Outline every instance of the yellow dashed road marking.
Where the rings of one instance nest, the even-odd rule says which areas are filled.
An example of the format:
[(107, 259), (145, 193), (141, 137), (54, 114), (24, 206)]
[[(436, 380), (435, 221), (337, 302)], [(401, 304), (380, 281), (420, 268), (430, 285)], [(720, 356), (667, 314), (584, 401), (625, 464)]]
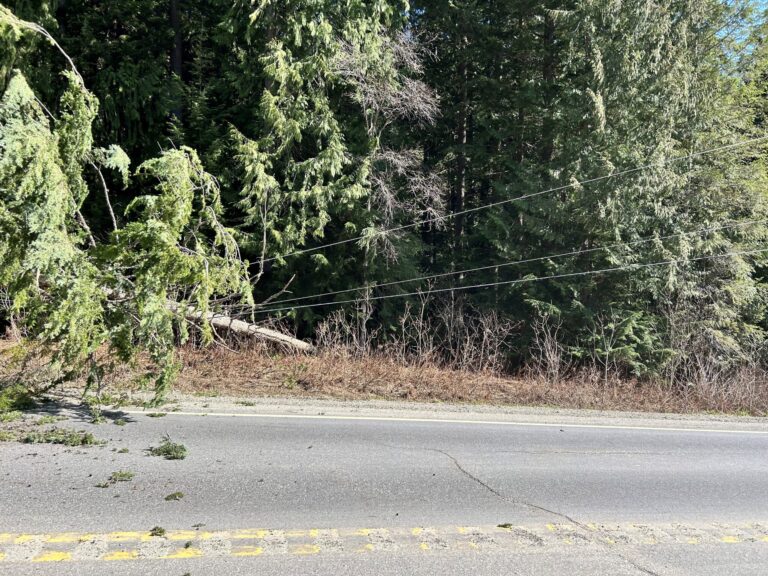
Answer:
[(14, 540), (14, 544), (21, 544), (32, 541), (45, 538), (45, 535), (41, 536), (32, 534), (22, 534), (17, 536)]
[(242, 546), (235, 550), (232, 554), (234, 556), (243, 557), (254, 556), (258, 556), (264, 553), (262, 547), (252, 546)]
[(195, 558), (203, 556), (201, 549), (191, 547), (177, 550), (172, 553), (165, 556), (164, 558), (171, 559), (178, 559)]
[[(541, 551), (578, 544), (592, 546), (609, 544), (613, 547), (627, 546), (764, 545), (768, 540), (765, 523), (688, 525), (684, 524), (624, 524), (618, 525), (541, 523), (537, 525), (462, 526), (337, 529), (327, 528), (289, 530), (249, 529), (209, 532), (190, 530), (170, 530), (162, 537), (139, 531), (118, 531), (105, 533), (69, 532), (39, 534), (23, 533), (0, 533), (0, 563), (31, 562), (127, 561), (144, 559), (173, 560), (218, 556), (253, 557), (263, 555), (314, 555), (339, 554), (345, 551), (372, 554), (400, 554), (437, 553), (448, 550), (472, 550), (481, 553), (490, 550), (513, 552), (522, 550)], [(186, 542), (184, 548), (180, 547), (179, 542)]]
[(136, 541), (140, 539), (144, 533), (138, 532), (113, 532), (106, 535), (106, 540), (112, 542), (117, 542)]
[(61, 534), (50, 535), (44, 538), (44, 541), (48, 543), (62, 543), (79, 542), (83, 540), (87, 540), (92, 535), (75, 533), (63, 533)]
[(52, 551), (50, 552), (46, 552), (36, 557), (31, 561), (35, 562), (58, 562), (71, 560), (72, 556), (70, 552), (56, 552)]

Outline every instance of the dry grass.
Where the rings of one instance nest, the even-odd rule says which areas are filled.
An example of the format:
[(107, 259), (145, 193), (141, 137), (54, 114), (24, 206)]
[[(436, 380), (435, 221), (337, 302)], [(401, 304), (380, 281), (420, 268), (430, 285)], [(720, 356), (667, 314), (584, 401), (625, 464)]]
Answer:
[(612, 379), (607, 386), (598, 371), (583, 371), (575, 376), (551, 381), (537, 376), (515, 377), (447, 369), (426, 365), (407, 365), (379, 355), (354, 356), (321, 354), (311, 356), (269, 353), (258, 347), (250, 347), (238, 352), (219, 348), (203, 350), (189, 348), (182, 350), (183, 368), (176, 389), (183, 392), (204, 395), (306, 397), (354, 400), (377, 399), (560, 407), (611, 410), (686, 413), (710, 411), (728, 413), (761, 414), (768, 412), (768, 384), (754, 390), (748, 401), (739, 402), (706, 393), (706, 391), (681, 393), (659, 384), (627, 380)]
[[(569, 376), (548, 377), (540, 372), (523, 377), (501, 376), (495, 373), (442, 368), (428, 363), (409, 363), (380, 354), (355, 354), (321, 352), (315, 355), (277, 353), (261, 344), (241, 345), (237, 351), (218, 347), (200, 349), (189, 346), (179, 350), (183, 368), (175, 389), (184, 393), (205, 396), (326, 398), (351, 400), (380, 399), (407, 401), (473, 403), (503, 405), (542, 406), (607, 410), (686, 413), (703, 412), (761, 415), (768, 415), (768, 381), (748, 375), (730, 382), (729, 386), (694, 386), (681, 390), (659, 383), (613, 378), (606, 384), (603, 374), (598, 370), (569, 371)], [(122, 391), (136, 387), (138, 371), (124, 370), (116, 374), (112, 385)], [(0, 360), (12, 344), (0, 338)]]

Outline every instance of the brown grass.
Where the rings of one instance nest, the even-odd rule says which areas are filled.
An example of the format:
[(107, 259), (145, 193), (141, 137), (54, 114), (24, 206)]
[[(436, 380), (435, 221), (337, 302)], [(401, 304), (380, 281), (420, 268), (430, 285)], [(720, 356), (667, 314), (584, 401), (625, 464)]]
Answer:
[[(475, 372), (443, 368), (432, 365), (407, 364), (379, 354), (354, 355), (323, 352), (313, 355), (283, 354), (255, 344), (242, 346), (238, 351), (217, 347), (204, 349), (185, 347), (180, 350), (182, 369), (174, 390), (197, 395), (248, 397), (290, 397), (356, 400), (373, 399), (408, 401), (470, 403), (502, 405), (542, 406), (607, 410), (680, 413), (708, 412), (759, 415), (768, 415), (768, 383), (753, 379), (746, 382), (734, 381), (727, 392), (724, 388), (693, 387), (683, 392), (659, 383), (613, 378), (607, 383), (599, 370), (570, 371), (570, 376), (551, 379), (535, 374), (523, 377), (502, 376), (489, 372)], [(125, 369), (114, 375), (113, 386), (122, 391), (135, 388), (139, 371)], [(3, 350), (7, 351), (12, 344), (0, 338), (0, 377), (3, 371)]]
[(518, 377), (454, 370), (432, 366), (406, 365), (381, 355), (353, 356), (321, 353), (311, 356), (269, 353), (257, 347), (237, 352), (220, 348), (200, 349), (184, 348), (181, 353), (183, 368), (176, 389), (185, 393), (240, 396), (272, 396), (344, 399), (348, 400), (377, 399), (409, 401), (475, 403), (502, 405), (547, 406), (607, 410), (688, 413), (708, 411), (725, 413), (765, 414), (768, 409), (768, 387), (763, 386), (760, 397), (740, 402), (690, 391), (684, 395), (659, 384), (629, 380), (612, 379), (606, 386), (601, 373), (585, 370), (571, 377), (551, 382), (536, 376)]

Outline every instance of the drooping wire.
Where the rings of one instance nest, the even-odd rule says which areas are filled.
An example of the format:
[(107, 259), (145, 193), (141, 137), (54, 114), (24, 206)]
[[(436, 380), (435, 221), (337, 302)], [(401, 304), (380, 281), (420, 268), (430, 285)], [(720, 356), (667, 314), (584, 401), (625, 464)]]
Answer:
[[(767, 140), (768, 136), (764, 136), (727, 145), (716, 147), (682, 156), (678, 156), (597, 177), (592, 178), (507, 199), (463, 210), (440, 216), (435, 216), (411, 223), (375, 232), (372, 236), (376, 237), (428, 224), (440, 222), (456, 217), (507, 204), (590, 184), (608, 179), (638, 172), (680, 161), (687, 160)], [(359, 241), (367, 236), (361, 235), (356, 237), (333, 242), (299, 250), (262, 260), (265, 263), (300, 255), (319, 251), (328, 248)]]
[(407, 293), (382, 295), (337, 301), (328, 301), (317, 303), (258, 310), (254, 310), (253, 313), (262, 314), (270, 314), (278, 312), (283, 312), (301, 309), (353, 303), (375, 301), (416, 296), (421, 296), (454, 291), (462, 291), (501, 286), (507, 286), (540, 281), (596, 275), (628, 270), (638, 270), (652, 267), (717, 259), (735, 256), (751, 255), (768, 252), (768, 247), (754, 250), (739, 251), (701, 257), (672, 259), (650, 263), (636, 264), (630, 264), (594, 270), (564, 273), (535, 277), (528, 277), (511, 280), (483, 283), (465, 286), (455, 286), (436, 289), (416, 291)]
[(657, 241), (664, 241), (682, 237), (693, 236), (705, 233), (751, 225), (768, 223), (768, 219), (735, 222), (703, 228), (688, 232), (677, 233), (664, 236), (657, 236), (625, 242), (618, 242), (603, 246), (586, 249), (582, 249), (525, 259), (507, 261), (495, 264), (422, 276), (400, 280), (367, 285), (315, 294), (272, 301), (271, 305), (302, 301), (336, 295), (417, 282), (496, 269), (573, 256), (577, 256), (622, 247), (629, 247)]

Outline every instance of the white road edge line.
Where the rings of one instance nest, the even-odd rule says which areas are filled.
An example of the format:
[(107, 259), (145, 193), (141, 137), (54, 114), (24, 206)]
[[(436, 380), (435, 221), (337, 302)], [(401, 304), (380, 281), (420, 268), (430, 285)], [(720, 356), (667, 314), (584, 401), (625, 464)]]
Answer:
[[(402, 422), (425, 423), (460, 424), (529, 427), (573, 428), (623, 430), (678, 432), (764, 435), (768, 435), (768, 430), (745, 430), (661, 427), (620, 425), (584, 424), (530, 422), (479, 420), (455, 419), (421, 418), (375, 416), (331, 415), (285, 414), (230, 413), (222, 412), (193, 412), (178, 411), (165, 413), (169, 416), (175, 415), (182, 416), (233, 417), (280, 419), (304, 419), (329, 420)], [(120, 410), (128, 414), (139, 415), (149, 413), (142, 410)]]

